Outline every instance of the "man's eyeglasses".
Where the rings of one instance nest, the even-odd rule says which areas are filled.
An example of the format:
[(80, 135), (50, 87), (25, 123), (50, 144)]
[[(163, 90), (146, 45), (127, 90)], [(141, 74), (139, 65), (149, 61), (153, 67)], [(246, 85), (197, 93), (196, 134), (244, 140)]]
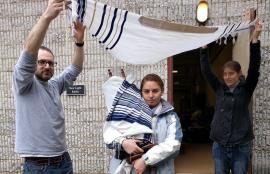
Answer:
[(57, 62), (45, 60), (39, 60), (37, 61), (40, 66), (46, 66), (48, 63), (49, 67), (55, 67), (57, 64)]

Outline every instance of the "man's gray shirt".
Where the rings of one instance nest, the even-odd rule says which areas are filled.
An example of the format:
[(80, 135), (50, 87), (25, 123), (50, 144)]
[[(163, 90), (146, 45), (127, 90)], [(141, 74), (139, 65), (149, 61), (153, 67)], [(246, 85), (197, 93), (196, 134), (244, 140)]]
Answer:
[(65, 135), (65, 121), (63, 109), (60, 96), (65, 90), (65, 87), (72, 84), (81, 71), (81, 67), (75, 65), (71, 65), (64, 70), (60, 75), (53, 78), (46, 82), (38, 80), (34, 74), (37, 66), (37, 55), (31, 55), (25, 50), (23, 50), (17, 63), (14, 68), (12, 90), (15, 98), (16, 116), (16, 131), (15, 152), (23, 155), (42, 156), (54, 156), (67, 150)]

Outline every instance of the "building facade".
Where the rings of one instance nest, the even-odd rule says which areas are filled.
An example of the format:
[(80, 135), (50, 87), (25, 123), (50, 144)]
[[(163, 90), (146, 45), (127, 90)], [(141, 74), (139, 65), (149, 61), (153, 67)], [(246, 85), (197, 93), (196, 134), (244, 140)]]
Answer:
[[(64, 94), (62, 99), (66, 115), (66, 119), (67, 139), (69, 148), (74, 164), (74, 169), (76, 173), (106, 173), (110, 156), (112, 152), (107, 150), (103, 142), (102, 133), (103, 123), (106, 117), (106, 111), (104, 99), (101, 89), (102, 85), (108, 77), (107, 70), (111, 69), (114, 75), (120, 75), (120, 68), (124, 68), (127, 73), (133, 73), (136, 77), (136, 83), (139, 84), (140, 79), (148, 73), (156, 73), (160, 75), (166, 84), (164, 89), (167, 89), (168, 79), (168, 65), (167, 60), (165, 60), (153, 65), (146, 65), (142, 66), (127, 64), (114, 59), (107, 53), (105, 49), (99, 46), (98, 42), (87, 35), (86, 39), (85, 50), (86, 55), (83, 72), (77, 80), (76, 84), (85, 85), (86, 90), (86, 94), (82, 96), (68, 96)], [(47, 0), (6, 0), (0, 3), (0, 101), (0, 174), (7, 173), (21, 173), (21, 159), (14, 152), (15, 126), (15, 115), (14, 100), (11, 91), (11, 81), (13, 68), (22, 49), (24, 40), (32, 27), (45, 9), (47, 4)], [(253, 125), (255, 136), (253, 147), (252, 169), (253, 173), (264, 174), (270, 173), (270, 58), (270, 0), (251, 1), (237, 0), (209, 0), (209, 12), (210, 18), (207, 25), (220, 25), (240, 21), (245, 9), (252, 8), (257, 9), (257, 15), (264, 23), (261, 37), (262, 53), (261, 74), (259, 83), (254, 94), (252, 111), (253, 113)], [(192, 25), (197, 25), (195, 18), (195, 11), (198, 0), (103, 0), (104, 3), (150, 17), (169, 21)], [(46, 38), (44, 44), (51, 48), (55, 54), (58, 65), (56, 69), (56, 74), (60, 73), (70, 62), (73, 49), (73, 42), (68, 25), (66, 12), (62, 14), (54, 21), (50, 27)]]

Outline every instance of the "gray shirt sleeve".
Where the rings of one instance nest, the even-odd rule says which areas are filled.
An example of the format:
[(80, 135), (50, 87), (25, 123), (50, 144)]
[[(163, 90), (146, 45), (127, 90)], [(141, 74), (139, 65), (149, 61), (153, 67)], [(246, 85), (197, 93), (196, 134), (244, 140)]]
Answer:
[(15, 66), (13, 74), (13, 91), (21, 94), (26, 92), (30, 89), (33, 82), (34, 74), (36, 70), (37, 55), (33, 55), (29, 53), (25, 50), (23, 50)]
[(72, 85), (75, 80), (82, 70), (82, 68), (76, 65), (71, 64), (71, 65), (66, 68), (61, 74), (53, 78), (52, 79), (51, 81), (56, 88), (57, 88), (60, 94), (61, 94), (66, 90), (67, 86), (68, 86)]
[[(21, 94), (25, 93), (30, 90), (33, 83), (35, 71), (36, 71), (37, 61), (37, 55), (32, 55), (25, 50), (23, 50), (16, 65), (15, 66), (13, 74), (13, 87), (12, 87), (14, 92)], [(53, 77), (50, 81), (58, 90), (60, 94), (63, 93), (68, 85), (72, 85), (76, 78), (80, 73), (82, 70), (82, 68), (76, 65), (70, 65), (59, 75), (55, 77)]]

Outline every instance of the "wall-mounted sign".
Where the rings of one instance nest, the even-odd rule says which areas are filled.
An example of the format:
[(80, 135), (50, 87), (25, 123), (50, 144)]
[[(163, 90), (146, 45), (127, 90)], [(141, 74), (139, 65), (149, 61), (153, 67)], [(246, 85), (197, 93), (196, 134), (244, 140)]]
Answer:
[(71, 85), (73, 86), (68, 86), (66, 92), (67, 95), (85, 95), (85, 85)]

